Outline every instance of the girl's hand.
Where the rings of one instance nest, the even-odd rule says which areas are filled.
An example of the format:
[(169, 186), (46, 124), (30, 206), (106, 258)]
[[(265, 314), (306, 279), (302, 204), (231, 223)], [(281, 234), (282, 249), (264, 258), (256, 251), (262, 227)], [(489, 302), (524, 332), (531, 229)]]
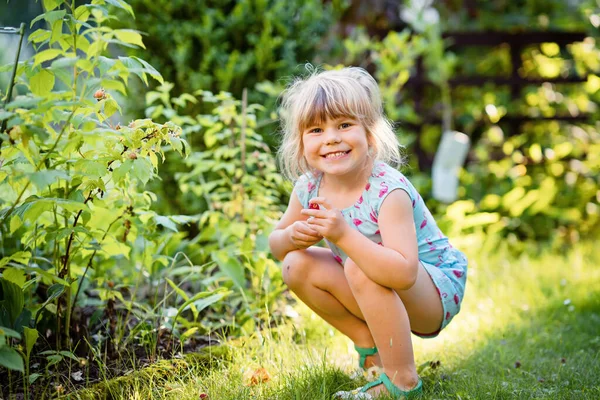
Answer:
[[(310, 216), (307, 221), (309, 227), (333, 243), (337, 243), (342, 236), (351, 228), (346, 222), (340, 210), (333, 207), (325, 197), (315, 197), (309, 201), (311, 206), (311, 209), (302, 209), (301, 214)], [(313, 209), (313, 204), (318, 204), (320, 209)]]
[(294, 246), (298, 249), (305, 249), (321, 241), (323, 237), (310, 227), (307, 222), (303, 221), (296, 221), (288, 227), (290, 234), (290, 238)]

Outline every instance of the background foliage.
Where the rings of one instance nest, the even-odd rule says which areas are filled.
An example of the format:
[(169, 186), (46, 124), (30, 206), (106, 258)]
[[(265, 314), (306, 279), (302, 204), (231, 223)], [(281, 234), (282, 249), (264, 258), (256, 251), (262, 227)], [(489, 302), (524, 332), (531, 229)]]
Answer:
[[(403, 169), (423, 194), (446, 234), (458, 245), (495, 249), (500, 243), (516, 253), (561, 249), (582, 239), (598, 237), (600, 208), (599, 53), (596, 36), (600, 21), (600, 5), (593, 0), (570, 1), (479, 2), (473, 9), (456, 0), (434, 5), (429, 1), (373, 1), (369, 8), (359, 1), (196, 1), (96, 0), (89, 2), (46, 0), (32, 4), (46, 11), (31, 23), (28, 46), (19, 64), (16, 94), (0, 111), (0, 120), (7, 120), (8, 131), (0, 133), (0, 284), (0, 379), (8, 379), (11, 390), (35, 382), (47, 384), (53, 371), (78, 362), (89, 376), (107, 374), (109, 360), (150, 360), (205, 346), (214, 334), (240, 336), (277, 323), (288, 314), (285, 290), (277, 265), (268, 252), (266, 238), (287, 201), (291, 186), (278, 173), (274, 156), (277, 139), (276, 98), (288, 77), (301, 71), (305, 61), (336, 69), (342, 65), (361, 65), (379, 80), (388, 115), (395, 121), (409, 161)], [(488, 29), (516, 32), (532, 29), (589, 32), (586, 40), (562, 48), (551, 42), (524, 47), (520, 77), (550, 79), (565, 76), (586, 76), (585, 82), (566, 84), (548, 82), (521, 87), (519, 98), (512, 99), (509, 87), (490, 83), (478, 86), (450, 86), (451, 78), (478, 75), (510, 76), (510, 50), (504, 45), (487, 48), (452, 47), (442, 34), (460, 29), (477, 33)], [(461, 175), (460, 200), (447, 206), (429, 198), (430, 172), (417, 162), (416, 148), (431, 159), (444, 129), (451, 127), (466, 133), (475, 141)], [(512, 116), (542, 117), (587, 115), (582, 122), (532, 121), (517, 125), (506, 122)], [(427, 83), (422, 90), (412, 84), (420, 68)], [(7, 64), (0, 71), (5, 83), (11, 64)], [(32, 359), (44, 366), (31, 372)]]

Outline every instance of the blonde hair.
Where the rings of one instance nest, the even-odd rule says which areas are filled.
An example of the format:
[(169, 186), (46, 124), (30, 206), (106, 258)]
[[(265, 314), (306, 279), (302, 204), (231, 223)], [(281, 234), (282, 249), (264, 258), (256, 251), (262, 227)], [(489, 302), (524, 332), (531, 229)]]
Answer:
[(278, 152), (279, 162), (282, 173), (290, 180), (295, 180), (305, 173), (311, 172), (303, 155), (302, 132), (311, 126), (321, 124), (328, 119), (336, 119), (342, 117), (357, 119), (365, 128), (370, 146), (370, 156), (375, 160), (383, 161), (396, 166), (402, 164), (401, 148), (390, 121), (385, 117), (379, 88), (374, 78), (364, 69), (357, 67), (347, 67), (340, 70), (321, 71), (307, 64), (308, 77), (296, 77), (282, 94), (280, 111), (282, 135), (282, 142)]

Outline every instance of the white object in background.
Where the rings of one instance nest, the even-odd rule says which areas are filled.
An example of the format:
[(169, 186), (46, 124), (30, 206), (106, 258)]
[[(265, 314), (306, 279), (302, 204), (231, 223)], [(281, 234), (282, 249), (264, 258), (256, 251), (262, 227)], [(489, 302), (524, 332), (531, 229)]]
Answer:
[(470, 145), (470, 140), (468, 136), (463, 133), (455, 131), (448, 131), (443, 133), (441, 141), (434, 158), (432, 169), (432, 192), (434, 198), (442, 202), (451, 203), (457, 199), (458, 181), (458, 173), (465, 161)]

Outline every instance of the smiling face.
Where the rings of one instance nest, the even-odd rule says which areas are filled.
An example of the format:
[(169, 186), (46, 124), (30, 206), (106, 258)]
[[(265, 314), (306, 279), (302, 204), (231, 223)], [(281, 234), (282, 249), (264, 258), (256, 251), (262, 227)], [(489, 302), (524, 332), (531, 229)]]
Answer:
[(323, 122), (308, 126), (302, 133), (303, 156), (310, 167), (324, 173), (342, 177), (356, 175), (369, 164), (369, 143), (366, 129), (358, 120), (347, 117), (327, 118)]

